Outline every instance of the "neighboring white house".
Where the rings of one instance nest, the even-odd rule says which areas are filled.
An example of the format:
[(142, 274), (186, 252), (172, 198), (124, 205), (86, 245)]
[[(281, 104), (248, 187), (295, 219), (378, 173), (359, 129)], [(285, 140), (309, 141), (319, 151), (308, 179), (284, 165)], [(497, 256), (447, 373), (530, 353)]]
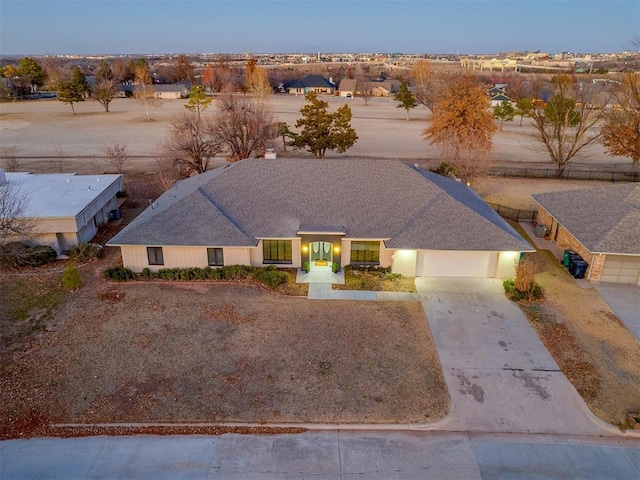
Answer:
[(180, 99), (189, 97), (190, 89), (186, 85), (182, 84), (159, 84), (153, 85), (153, 89), (157, 98), (164, 99)]
[(390, 267), (393, 272), (409, 276), (446, 276), (504, 278), (514, 275), (514, 260), (524, 251), (534, 251), (530, 245), (473, 191), (463, 184), (399, 161), (351, 159), (288, 159), (268, 160), (246, 159), (179, 182), (107, 243), (121, 248), (124, 265), (133, 270), (217, 266), (239, 264), (257, 266), (274, 265), (297, 268), (309, 261), (311, 270), (331, 269), (331, 263)]
[(52, 246), (59, 254), (81, 243), (90, 242), (97, 232), (98, 226), (108, 221), (111, 216), (115, 216), (118, 207), (116, 194), (123, 189), (123, 175), (36, 174), (19, 172), (5, 172), (0, 169), (0, 189), (2, 184), (9, 184), (14, 192), (26, 199), (26, 208), (22, 215), (33, 220), (33, 243)]

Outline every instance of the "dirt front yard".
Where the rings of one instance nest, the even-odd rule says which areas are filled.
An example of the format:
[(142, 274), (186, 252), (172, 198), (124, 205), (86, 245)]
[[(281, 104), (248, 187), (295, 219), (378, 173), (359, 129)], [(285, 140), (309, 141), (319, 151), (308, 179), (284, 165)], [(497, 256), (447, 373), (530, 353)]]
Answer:
[(110, 285), (89, 271), (86, 286), (70, 294), (51, 320), (59, 327), (39, 335), (26, 354), (18, 355), (0, 375), (0, 423), (3, 437), (23, 435), (45, 423), (152, 422), (433, 422), (448, 413), (449, 402), (441, 368), (422, 308), (418, 302), (315, 301), (273, 294), (257, 287), (234, 284), (138, 282)]

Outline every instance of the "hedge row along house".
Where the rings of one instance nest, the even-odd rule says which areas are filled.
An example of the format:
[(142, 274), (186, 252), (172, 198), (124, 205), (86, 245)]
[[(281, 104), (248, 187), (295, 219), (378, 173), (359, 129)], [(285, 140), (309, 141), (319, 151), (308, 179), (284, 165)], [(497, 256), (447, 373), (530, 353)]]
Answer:
[(260, 267), (270, 265), (298, 268), (309, 261), (311, 271), (330, 271), (332, 263), (388, 267), (394, 272), (409, 276), (453, 276), (503, 278), (513, 276), (515, 259), (524, 251), (533, 251), (531, 246), (466, 185), (399, 161), (279, 159), (275, 160), (247, 159), (179, 182), (107, 243), (121, 248), (124, 265), (132, 270), (216, 266), (239, 264)]

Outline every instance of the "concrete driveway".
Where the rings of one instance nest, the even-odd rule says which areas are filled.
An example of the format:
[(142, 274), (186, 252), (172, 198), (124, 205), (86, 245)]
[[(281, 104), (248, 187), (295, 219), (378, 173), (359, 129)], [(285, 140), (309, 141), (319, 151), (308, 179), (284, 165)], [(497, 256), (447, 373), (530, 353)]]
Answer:
[(612, 283), (594, 283), (593, 286), (614, 312), (616, 315), (635, 336), (640, 340), (640, 286)]
[(517, 305), (505, 297), (501, 281), (490, 279), (438, 278), (422, 277), (415, 280), (417, 290), (431, 329), (452, 401), (452, 413), (437, 427), (457, 431), (553, 433), (597, 435), (612, 432), (591, 413), (544, 346)]

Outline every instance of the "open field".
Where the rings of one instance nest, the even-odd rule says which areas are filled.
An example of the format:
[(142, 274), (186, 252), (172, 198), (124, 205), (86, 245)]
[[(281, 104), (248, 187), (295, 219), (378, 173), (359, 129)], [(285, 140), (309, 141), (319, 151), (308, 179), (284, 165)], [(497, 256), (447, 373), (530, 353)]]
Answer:
[[(115, 99), (108, 114), (94, 101), (80, 102), (76, 107), (77, 114), (73, 116), (70, 107), (56, 100), (43, 100), (0, 104), (0, 130), (4, 145), (17, 147), (19, 156), (32, 157), (56, 157), (56, 147), (64, 152), (63, 170), (82, 173), (95, 173), (102, 170), (91, 157), (103, 155), (101, 147), (115, 143), (126, 144), (130, 155), (151, 156), (165, 137), (167, 125), (172, 116), (184, 112), (185, 100), (164, 100), (160, 107), (152, 110), (150, 122), (146, 120), (144, 107), (133, 99)], [(347, 102), (354, 112), (352, 123), (358, 134), (359, 139), (355, 146), (342, 155), (328, 152), (328, 156), (345, 157), (395, 158), (438, 162), (439, 151), (422, 138), (422, 134), (431, 115), (423, 106), (410, 111), (411, 121), (407, 122), (404, 109), (396, 108), (397, 103), (391, 99), (373, 99), (367, 107), (359, 98), (323, 97), (333, 109)], [(515, 122), (505, 123), (503, 131), (498, 131), (494, 137), (494, 155), (497, 161), (508, 164), (527, 163), (542, 163), (553, 168), (544, 151), (538, 148), (529, 136), (533, 131), (526, 118), (521, 128), (517, 118)], [(281, 95), (273, 95), (269, 100), (277, 120), (294, 125), (304, 101), (303, 96)], [(585, 155), (574, 160), (586, 165), (602, 163), (628, 165), (627, 159), (606, 156), (600, 144), (585, 149)], [(42, 162), (24, 161), (24, 168), (39, 172), (59, 170), (59, 161), (53, 158)], [(154, 165), (152, 159), (131, 159), (130, 167), (139, 171), (153, 169)], [(281, 149), (281, 142), (276, 141), (276, 146)]]

